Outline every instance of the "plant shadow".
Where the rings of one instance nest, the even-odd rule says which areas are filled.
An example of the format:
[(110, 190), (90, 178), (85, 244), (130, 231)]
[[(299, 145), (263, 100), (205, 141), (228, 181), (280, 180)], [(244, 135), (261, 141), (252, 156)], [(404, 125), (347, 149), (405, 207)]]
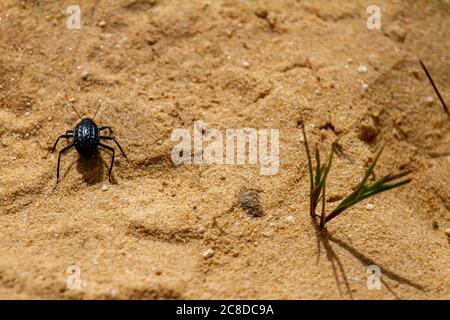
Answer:
[(342, 240), (334, 237), (325, 229), (320, 228), (318, 221), (314, 218), (311, 218), (316, 233), (317, 243), (317, 258), (316, 263), (318, 263), (320, 258), (321, 246), (323, 246), (326, 252), (326, 255), (332, 266), (334, 275), (340, 294), (343, 294), (340, 277), (342, 277), (342, 281), (344, 284), (348, 295), (353, 299), (352, 293), (343, 265), (329, 242), (335, 243), (355, 257), (365, 266), (376, 265), (380, 268), (381, 274), (381, 281), (387, 289), (396, 299), (401, 299), (390, 286), (383, 279), (383, 275), (399, 283), (407, 285), (421, 291), (425, 291), (424, 287), (382, 266), (374, 260), (356, 249)]

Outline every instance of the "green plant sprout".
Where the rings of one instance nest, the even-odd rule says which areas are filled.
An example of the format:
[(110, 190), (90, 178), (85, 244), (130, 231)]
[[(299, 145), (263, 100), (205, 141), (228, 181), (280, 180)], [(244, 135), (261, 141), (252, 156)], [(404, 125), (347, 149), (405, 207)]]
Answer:
[(372, 183), (368, 181), (384, 148), (383, 146), (376, 154), (375, 157), (367, 169), (364, 176), (361, 181), (347, 197), (341, 201), (337, 207), (327, 216), (325, 210), (326, 180), (331, 169), (333, 156), (334, 152), (339, 155), (337, 140), (332, 144), (329, 158), (327, 163), (321, 165), (319, 152), (317, 147), (315, 153), (317, 165), (315, 171), (313, 168), (311, 156), (304, 127), (302, 124), (302, 130), (304, 138), (304, 143), (306, 151), (308, 163), (308, 167), (310, 178), (310, 216), (316, 217), (316, 208), (322, 199), (322, 212), (320, 216), (320, 227), (324, 228), (326, 223), (333, 219), (350, 207), (376, 194), (405, 185), (411, 181), (411, 179), (398, 180), (413, 172), (410, 170), (406, 170), (394, 175), (390, 174)]

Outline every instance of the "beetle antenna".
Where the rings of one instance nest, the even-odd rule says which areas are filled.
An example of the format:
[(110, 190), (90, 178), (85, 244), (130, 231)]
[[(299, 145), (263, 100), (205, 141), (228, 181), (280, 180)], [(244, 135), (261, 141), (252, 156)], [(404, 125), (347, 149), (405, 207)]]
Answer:
[(96, 110), (94, 115), (92, 119), (94, 120), (97, 113), (101, 105), (101, 101), (102, 102), (100, 98), (99, 101), (99, 102)]
[(443, 106), (443, 107), (449, 118), (450, 120), (450, 112), (442, 97), (435, 84), (431, 76), (428, 71), (423, 62), (419, 59), (419, 61), (426, 74), (436, 93)]
[(76, 113), (80, 120), (82, 119), (78, 112), (73, 104), (69, 102), (68, 104), (71, 106)]

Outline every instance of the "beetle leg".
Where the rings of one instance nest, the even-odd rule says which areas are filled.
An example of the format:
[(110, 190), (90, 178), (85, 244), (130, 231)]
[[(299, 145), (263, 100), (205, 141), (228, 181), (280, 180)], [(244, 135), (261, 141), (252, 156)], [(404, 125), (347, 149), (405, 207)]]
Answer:
[(73, 130), (70, 130), (66, 131), (66, 136), (70, 136), (68, 137), (66, 137), (67, 142), (70, 140), (67, 140), (71, 137), (73, 137), (73, 132), (74, 134)]
[[(61, 138), (65, 138), (67, 139), (73, 137), (73, 134), (68, 131), (67, 130), (66, 134), (62, 135), (59, 136), (56, 141), (52, 149), (52, 152), (54, 152), (58, 143)], [(69, 133), (71, 134), (68, 134)]]
[(104, 136), (100, 136), (100, 139), (109, 140), (110, 140), (114, 141), (128, 162), (128, 159), (125, 153), (122, 148), (118, 142), (114, 137)]
[(70, 145), (65, 147), (59, 152), (57, 168), (57, 182), (58, 184), (60, 169), (60, 163), (61, 155), (67, 151), (71, 148), (74, 147), (74, 144), (72, 144)]
[(112, 152), (112, 158), (109, 170), (109, 181), (111, 184), (111, 175), (114, 162), (115, 156), (115, 152), (114, 148), (104, 144), (100, 143), (99, 142), (99, 146), (100, 146)]
[(112, 128), (108, 126), (104, 126), (102, 127), (101, 128), (100, 126), (99, 131), (106, 130), (106, 129), (109, 130), (109, 134), (112, 134), (113, 132)]

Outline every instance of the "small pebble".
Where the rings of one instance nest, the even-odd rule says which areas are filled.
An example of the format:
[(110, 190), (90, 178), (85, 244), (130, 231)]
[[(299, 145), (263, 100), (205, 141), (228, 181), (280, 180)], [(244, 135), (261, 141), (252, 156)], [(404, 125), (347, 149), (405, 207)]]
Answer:
[(269, 12), (265, 9), (260, 8), (256, 10), (255, 13), (256, 16), (262, 19), (265, 19), (267, 17), (268, 13)]
[(103, 185), (101, 189), (103, 191), (107, 191), (108, 190), (108, 186), (107, 185)]
[(206, 232), (206, 228), (202, 226), (200, 226), (197, 231), (198, 233), (202, 234)]
[(375, 208), (374, 204), (373, 204), (370, 203), (366, 205), (366, 209), (369, 210), (373, 210)]
[(368, 84), (363, 82), (361, 85), (362, 90), (366, 92), (367, 90), (368, 92), (369, 86)]
[(250, 67), (250, 63), (248, 61), (244, 61), (243, 60), (242, 65), (244, 68), (249, 68)]
[(106, 21), (103, 20), (101, 21), (97, 24), (101, 27), (105, 27), (106, 25)]
[(295, 221), (295, 217), (293, 215), (289, 215), (287, 218), (288, 221), (290, 222), (294, 222)]
[(434, 102), (434, 98), (430, 96), (429, 96), (427, 98), (426, 96), (425, 102), (428, 104), (426, 105), (430, 105)]
[(368, 70), (366, 66), (364, 65), (359, 65), (357, 69), (357, 72), (360, 73), (366, 73)]
[(214, 254), (214, 250), (210, 248), (203, 253), (204, 258), (211, 258)]
[(89, 72), (85, 70), (81, 73), (81, 78), (83, 79), (87, 79), (89, 75)]
[(447, 228), (445, 231), (445, 233), (448, 234), (446, 235), (450, 237), (450, 228)]

